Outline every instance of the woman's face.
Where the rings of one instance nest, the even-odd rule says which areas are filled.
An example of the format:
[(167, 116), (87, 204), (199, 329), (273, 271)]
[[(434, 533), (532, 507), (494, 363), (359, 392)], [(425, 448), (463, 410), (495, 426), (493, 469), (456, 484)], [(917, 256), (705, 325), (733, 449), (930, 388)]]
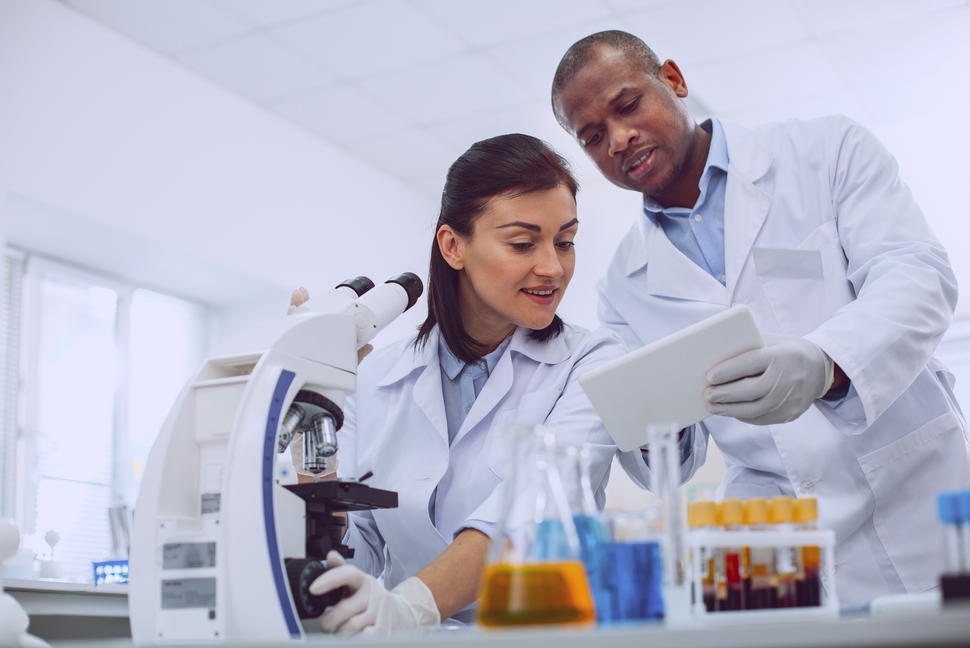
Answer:
[(463, 322), (469, 335), (489, 347), (498, 344), (517, 326), (540, 330), (551, 323), (573, 273), (575, 262), (574, 240), (578, 227), (576, 203), (567, 187), (559, 187), (515, 197), (501, 196), (490, 200), (485, 211), (475, 222), (472, 236), (464, 238), (444, 226), (439, 230), (438, 243), (447, 262), (459, 271), (459, 299)]

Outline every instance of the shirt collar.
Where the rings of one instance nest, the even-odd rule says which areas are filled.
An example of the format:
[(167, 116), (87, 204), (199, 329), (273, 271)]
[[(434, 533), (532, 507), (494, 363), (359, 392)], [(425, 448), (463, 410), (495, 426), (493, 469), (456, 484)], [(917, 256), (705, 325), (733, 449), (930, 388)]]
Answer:
[[(439, 350), (438, 357), (441, 368), (451, 380), (455, 379), (467, 363), (456, 357), (446, 343), (443, 336), (439, 336)], [(498, 361), (511, 342), (512, 336), (509, 336), (494, 350), (482, 358), (478, 363), (484, 362), (486, 371), (490, 375)]]
[[(729, 164), (729, 158), (727, 146), (722, 126), (718, 120), (712, 118), (701, 124), (701, 128), (710, 133), (712, 137), (708, 156), (702, 176), (699, 182), (699, 187), (703, 188), (707, 186), (710, 178), (712, 168), (717, 168), (727, 173)], [(643, 207), (647, 218), (656, 223), (656, 214), (662, 212), (666, 209), (650, 196), (643, 195)]]

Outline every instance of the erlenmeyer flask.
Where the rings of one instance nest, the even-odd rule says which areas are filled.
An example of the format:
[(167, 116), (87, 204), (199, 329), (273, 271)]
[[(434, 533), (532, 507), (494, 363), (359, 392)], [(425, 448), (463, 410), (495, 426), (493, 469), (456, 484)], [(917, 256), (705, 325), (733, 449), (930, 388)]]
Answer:
[(557, 453), (554, 428), (548, 426), (510, 426), (503, 435), (507, 474), (502, 486), (504, 490), (503, 512), (492, 538), (492, 549), (483, 576), (482, 594), (478, 610), (478, 622), (484, 626), (501, 626), (547, 624), (587, 624), (595, 621), (595, 611), (580, 553), (580, 543), (567, 496), (557, 464)]

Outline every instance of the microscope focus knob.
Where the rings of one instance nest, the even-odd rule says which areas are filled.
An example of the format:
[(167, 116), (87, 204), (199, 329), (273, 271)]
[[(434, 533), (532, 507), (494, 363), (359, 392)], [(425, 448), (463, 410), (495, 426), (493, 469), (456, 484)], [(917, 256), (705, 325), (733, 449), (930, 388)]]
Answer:
[(301, 619), (309, 619), (319, 617), (329, 607), (334, 605), (350, 594), (347, 588), (343, 587), (336, 591), (321, 595), (312, 595), (309, 590), (310, 585), (321, 575), (327, 571), (326, 562), (315, 558), (287, 558), (285, 562), (291, 590), (298, 614)]

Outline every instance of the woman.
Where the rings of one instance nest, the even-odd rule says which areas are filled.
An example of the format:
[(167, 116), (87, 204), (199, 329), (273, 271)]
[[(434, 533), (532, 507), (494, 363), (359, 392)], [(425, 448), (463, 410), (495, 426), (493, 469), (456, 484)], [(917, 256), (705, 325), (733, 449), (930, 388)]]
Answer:
[[(369, 485), (399, 492), (399, 508), (349, 514), (348, 544), (357, 551), (352, 564), (329, 570), (310, 587), (318, 595), (346, 585), (353, 593), (320, 618), (324, 631), (347, 633), (439, 624), (441, 617), (469, 621), (489, 543), (488, 533), (498, 517), (502, 450), (496, 437), (506, 423), (556, 422), (562, 443), (593, 443), (595, 457), (593, 481), (601, 501), (615, 447), (576, 380), (581, 374), (624, 353), (618, 339), (604, 330), (590, 332), (564, 323), (555, 313), (575, 269), (576, 183), (565, 161), (540, 140), (524, 135), (505, 135), (474, 144), (448, 171), (431, 257), (427, 318), (415, 336), (378, 351), (359, 367), (357, 394), (347, 400), (341, 437), (339, 475), (347, 478), (373, 472)], [(636, 452), (622, 458), (636, 480), (646, 484), (644, 459)], [(327, 557), (331, 567), (344, 564), (336, 552)], [(298, 306), (305, 298), (295, 292), (293, 304)], [(383, 572), (383, 585), (374, 579)]]

